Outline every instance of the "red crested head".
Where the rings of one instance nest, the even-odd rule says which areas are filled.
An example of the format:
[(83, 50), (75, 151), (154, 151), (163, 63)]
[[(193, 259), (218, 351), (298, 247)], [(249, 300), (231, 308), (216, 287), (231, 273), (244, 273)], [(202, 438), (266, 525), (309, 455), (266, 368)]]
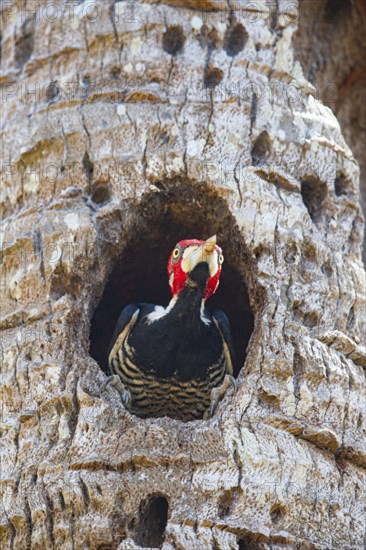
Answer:
[(169, 282), (173, 296), (177, 295), (182, 291), (185, 286), (190, 274), (197, 265), (202, 262), (207, 264), (209, 273), (209, 277), (206, 285), (204, 299), (207, 300), (217, 289), (222, 268), (223, 258), (222, 250), (216, 243), (216, 235), (204, 241), (192, 239), (183, 240), (177, 243), (169, 258), (168, 267)]

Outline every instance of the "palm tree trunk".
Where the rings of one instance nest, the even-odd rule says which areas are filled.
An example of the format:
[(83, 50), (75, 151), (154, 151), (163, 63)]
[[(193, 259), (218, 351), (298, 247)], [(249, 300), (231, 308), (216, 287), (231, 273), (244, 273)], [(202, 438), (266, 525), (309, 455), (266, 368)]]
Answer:
[[(292, 39), (299, 22), (297, 2), (165, 1), (117, 2), (109, 1), (60, 2), (10, 0), (2, 4), (1, 83), (2, 218), (1, 305), (1, 548), (129, 549), (143, 547), (171, 549), (300, 548), (364, 548), (366, 456), (365, 429), (365, 274), (361, 260), (362, 216), (359, 201), (359, 168), (343, 137), (334, 114), (317, 99), (294, 54)], [(118, 310), (133, 300), (168, 301), (165, 263), (172, 244), (183, 238), (206, 238), (216, 232), (226, 258), (217, 301), (230, 317), (238, 357), (236, 393), (230, 388), (212, 419), (184, 423), (166, 418), (144, 420), (127, 413), (114, 386), (101, 387), (106, 378), (105, 353)]]

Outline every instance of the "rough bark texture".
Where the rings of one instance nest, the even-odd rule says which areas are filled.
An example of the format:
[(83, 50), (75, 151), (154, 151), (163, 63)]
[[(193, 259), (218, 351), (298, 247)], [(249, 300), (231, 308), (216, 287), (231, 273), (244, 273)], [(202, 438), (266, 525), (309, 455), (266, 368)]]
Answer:
[[(130, 549), (141, 547), (234, 549), (238, 548), (363, 549), (366, 542), (365, 350), (360, 337), (365, 334), (365, 275), (361, 260), (362, 220), (358, 199), (359, 169), (332, 112), (318, 101), (293, 54), (292, 38), (297, 26), (296, 3), (243, 3), (205, 2), (206, 12), (185, 2), (98, 3), (98, 11), (87, 11), (88, 1), (64, 6), (55, 13), (25, 14), (23, 2), (7, 2), (3, 9), (1, 83), (3, 96), (2, 137), (2, 255), (1, 474), (1, 548)], [(171, 246), (182, 237), (207, 237), (216, 231), (226, 258), (218, 302), (238, 324), (236, 344), (244, 361), (246, 341), (250, 337), (244, 366), (238, 374), (238, 391), (229, 391), (212, 420), (183, 423), (165, 418), (142, 420), (126, 412), (114, 387), (100, 390), (105, 377), (102, 357), (111, 316), (133, 297), (166, 300), (165, 262)]]
[[(362, 0), (301, 0), (299, 7), (299, 26), (294, 41), (295, 55), (300, 61), (306, 78), (314, 85), (317, 97), (335, 113), (340, 124), (346, 141), (351, 148), (360, 166), (360, 179), (361, 201), (364, 214), (366, 213), (366, 56), (366, 3)], [(366, 225), (364, 235), (363, 259), (366, 265)]]

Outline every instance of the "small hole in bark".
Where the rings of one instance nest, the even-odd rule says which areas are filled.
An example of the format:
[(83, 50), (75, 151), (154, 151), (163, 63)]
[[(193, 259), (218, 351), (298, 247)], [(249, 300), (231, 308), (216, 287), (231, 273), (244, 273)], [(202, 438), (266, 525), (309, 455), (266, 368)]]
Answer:
[(341, 174), (337, 174), (337, 176), (334, 182), (334, 186), (336, 195), (338, 196), (345, 195), (347, 194), (348, 184), (347, 180), (344, 174), (340, 173)]
[(302, 180), (301, 185), (301, 193), (305, 207), (306, 207), (311, 218), (314, 223), (316, 224), (320, 222), (322, 218), (323, 212), (323, 204), (326, 197), (327, 192), (327, 188), (325, 183), (313, 177), (309, 177)]
[(333, 272), (333, 268), (331, 263), (329, 260), (322, 265), (322, 272), (328, 277), (330, 277), (331, 276)]
[(97, 204), (103, 204), (107, 202), (110, 198), (110, 192), (107, 186), (108, 185), (101, 184), (97, 186), (96, 186), (93, 191), (91, 197), (93, 202)]
[(169, 142), (169, 134), (164, 132), (164, 133), (161, 134), (159, 140), (160, 138), (160, 144), (163, 145)]
[(63, 492), (60, 492), (58, 493), (59, 499), (61, 510), (65, 510), (66, 506), (64, 497), (62, 493)]
[(250, 533), (248, 533), (243, 536), (237, 541), (238, 547), (239, 550), (261, 550), (262, 546), (260, 542), (261, 540), (265, 540), (263, 536)]
[(266, 405), (270, 408), (272, 409), (278, 407), (280, 404), (280, 400), (278, 396), (270, 394), (269, 392), (263, 389), (259, 390), (259, 399), (261, 404)]
[(47, 86), (46, 91), (46, 98), (48, 102), (50, 102), (56, 99), (59, 95), (61, 91), (59, 84), (56, 82), (52, 82)]
[(220, 497), (218, 505), (218, 514), (220, 518), (224, 518), (230, 514), (232, 507), (239, 495), (241, 489), (236, 488), (234, 489), (225, 491), (223, 495)]
[(354, 306), (352, 306), (349, 311), (349, 313), (347, 319), (347, 323), (346, 328), (348, 331), (353, 329), (353, 328), (355, 324), (355, 317)]
[(87, 151), (85, 151), (82, 161), (83, 168), (88, 182), (89, 184), (92, 182), (93, 178), (94, 168), (93, 164), (90, 159), (89, 155)]
[(149, 502), (143, 504), (140, 510), (140, 518), (138, 530), (136, 537), (136, 541), (141, 547), (159, 548), (163, 545), (165, 530), (168, 519), (168, 510), (169, 508), (167, 498), (160, 496), (151, 498)]
[(185, 38), (182, 27), (178, 25), (174, 25), (167, 28), (166, 32), (163, 35), (162, 45), (164, 51), (174, 56), (182, 50), (185, 42)]
[(274, 524), (278, 524), (285, 515), (286, 511), (285, 507), (280, 504), (276, 504), (271, 507), (270, 514), (271, 519)]
[[(131, 224), (127, 231), (127, 236), (121, 247), (120, 255), (116, 257), (102, 296), (91, 320), (90, 337), (90, 354), (99, 364), (104, 372), (108, 373), (107, 352), (118, 317), (124, 307), (129, 304), (145, 302), (166, 307), (171, 298), (166, 270), (168, 258), (176, 243), (185, 238), (205, 239), (217, 232), (217, 242), (221, 246), (225, 258), (217, 292), (208, 300), (207, 307), (211, 309), (222, 309), (229, 319), (236, 361), (234, 365), (234, 376), (237, 377), (245, 361), (247, 345), (254, 327), (254, 317), (250, 306), (247, 285), (250, 279), (252, 259), (246, 253), (245, 244), (225, 201), (203, 185), (195, 187), (177, 182), (161, 182), (157, 186), (160, 191), (146, 194), (142, 201), (129, 213)], [(102, 238), (106, 242), (115, 242), (120, 237), (122, 229), (126, 230), (123, 221), (116, 224), (108, 223), (106, 227), (112, 233)], [(92, 298), (94, 303), (95, 293)]]
[(271, 151), (271, 141), (269, 136), (267, 132), (263, 131), (256, 139), (252, 148), (251, 154), (252, 158), (252, 162), (253, 166), (258, 166), (266, 163), (270, 155)]
[(90, 84), (91, 84), (91, 80), (90, 76), (86, 74), (87, 75), (83, 75), (81, 82), (82, 82), (82, 86), (86, 89), (89, 88)]
[(228, 28), (225, 34), (224, 42), (223, 46), (226, 52), (230, 56), (235, 56), (243, 50), (248, 39), (248, 34), (245, 28), (241, 23), (237, 23), (232, 27)]
[(206, 67), (204, 73), (204, 86), (207, 88), (214, 88), (218, 85), (219, 85), (223, 78), (224, 72), (220, 69), (216, 68), (212, 68)]
[(314, 242), (308, 241), (310, 240), (305, 240), (304, 247), (303, 245), (302, 255), (304, 259), (305, 260), (309, 262), (316, 262), (317, 260), (317, 250), (313, 243)]
[(31, 17), (24, 22), (21, 28), (20, 35), (16, 37), (15, 44), (15, 62), (17, 66), (21, 68), (30, 58), (33, 52), (34, 44), (35, 17)]
[(112, 79), (117, 80), (120, 76), (121, 72), (121, 68), (117, 66), (115, 67), (113, 67), (110, 72), (110, 75)]
[(292, 242), (288, 244), (287, 249), (285, 255), (285, 259), (286, 263), (291, 264), (292, 264), (298, 261), (300, 256), (300, 249), (297, 243), (296, 242)]
[(320, 320), (318, 312), (314, 311), (315, 310), (307, 311), (305, 310), (306, 304), (301, 303), (294, 304), (293, 311), (293, 315), (294, 319), (301, 323), (309, 328), (313, 328), (317, 326)]
[(359, 429), (362, 426), (363, 422), (363, 417), (362, 412), (360, 412), (358, 417), (357, 426)]

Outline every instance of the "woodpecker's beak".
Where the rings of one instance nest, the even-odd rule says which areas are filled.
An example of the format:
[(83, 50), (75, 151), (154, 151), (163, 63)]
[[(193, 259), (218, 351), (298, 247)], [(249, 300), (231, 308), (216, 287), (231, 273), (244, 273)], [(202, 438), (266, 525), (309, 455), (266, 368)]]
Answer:
[(207, 254), (211, 254), (214, 252), (216, 244), (216, 235), (214, 235), (208, 239), (204, 242), (202, 246)]
[(197, 247), (193, 251), (187, 250), (187, 254), (186, 258), (183, 254), (182, 265), (183, 270), (187, 273), (191, 272), (197, 264), (201, 262), (205, 262), (208, 264), (210, 272), (210, 276), (212, 276), (217, 272), (218, 268), (217, 254), (215, 253), (216, 241), (216, 234), (208, 239), (201, 245)]

